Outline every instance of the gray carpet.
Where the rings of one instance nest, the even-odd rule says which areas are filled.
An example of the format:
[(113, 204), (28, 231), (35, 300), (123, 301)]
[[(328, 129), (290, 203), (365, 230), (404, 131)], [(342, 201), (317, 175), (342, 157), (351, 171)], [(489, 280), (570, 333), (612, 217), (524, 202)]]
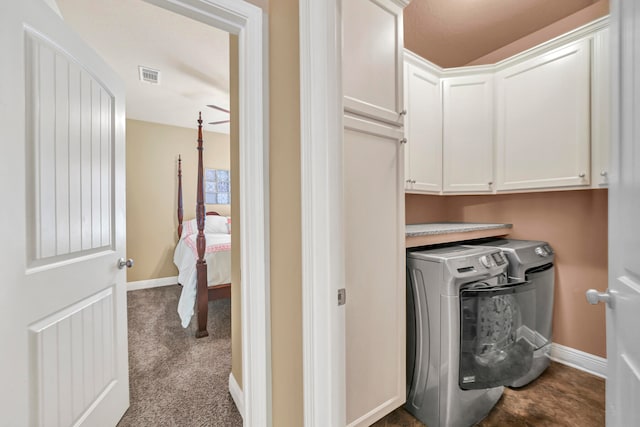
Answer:
[(231, 367), (231, 324), (230, 299), (209, 302), (208, 338), (195, 339), (195, 317), (187, 329), (182, 329), (176, 309), (181, 288), (175, 285), (171, 286), (128, 292), (129, 361), (131, 404), (118, 426), (122, 427), (173, 426), (187, 427), (222, 426), (242, 426), (242, 419), (228, 391), (228, 380)]

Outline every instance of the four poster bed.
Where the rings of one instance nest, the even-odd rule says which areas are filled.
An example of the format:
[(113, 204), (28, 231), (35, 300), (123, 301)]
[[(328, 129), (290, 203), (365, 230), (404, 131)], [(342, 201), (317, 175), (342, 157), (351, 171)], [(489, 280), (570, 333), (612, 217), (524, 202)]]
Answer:
[(198, 165), (196, 218), (185, 223), (183, 219), (182, 180), (182, 168), (180, 156), (178, 162), (178, 232), (179, 240), (174, 253), (174, 262), (179, 270), (178, 281), (183, 287), (178, 307), (178, 312), (181, 318), (182, 326), (187, 328), (196, 307), (197, 325), (196, 338), (208, 337), (207, 326), (208, 301), (226, 298), (230, 298), (231, 242), (229, 218), (222, 216), (215, 212), (205, 212), (204, 196), (202, 119), (200, 113), (198, 121)]

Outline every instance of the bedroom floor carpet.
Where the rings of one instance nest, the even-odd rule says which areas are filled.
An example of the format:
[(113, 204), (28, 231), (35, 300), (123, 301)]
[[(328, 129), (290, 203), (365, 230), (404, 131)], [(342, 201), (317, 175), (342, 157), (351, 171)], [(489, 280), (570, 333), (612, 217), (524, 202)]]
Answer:
[(177, 426), (181, 427), (242, 426), (242, 419), (228, 391), (228, 381), (231, 368), (231, 316), (229, 299), (209, 302), (208, 329), (210, 336), (199, 339), (195, 338), (195, 320), (186, 330), (181, 327), (176, 309), (181, 288), (177, 285), (128, 292), (129, 361), (130, 381), (130, 406), (117, 427)]

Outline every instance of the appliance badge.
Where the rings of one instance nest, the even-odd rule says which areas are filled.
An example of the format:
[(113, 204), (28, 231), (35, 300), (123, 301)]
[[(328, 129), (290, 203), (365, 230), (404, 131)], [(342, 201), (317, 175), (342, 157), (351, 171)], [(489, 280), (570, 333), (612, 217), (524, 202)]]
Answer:
[(472, 383), (476, 382), (475, 381), (475, 375), (473, 376), (464, 376), (462, 380), (463, 384)]

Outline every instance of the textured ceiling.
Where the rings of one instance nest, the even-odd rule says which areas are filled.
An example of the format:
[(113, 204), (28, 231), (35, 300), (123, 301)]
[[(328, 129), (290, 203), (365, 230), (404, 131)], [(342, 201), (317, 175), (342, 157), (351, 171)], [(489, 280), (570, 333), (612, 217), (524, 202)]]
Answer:
[(452, 67), (463, 66), (474, 60), (593, 4), (596, 0), (412, 0), (404, 12), (404, 44), (406, 48), (442, 67)]
[[(215, 104), (228, 109), (229, 105), (229, 35), (225, 32), (165, 10), (140, 0), (56, 0), (64, 19), (89, 45), (93, 47), (124, 80), (126, 87), (126, 118), (191, 128), (195, 128), (198, 112), (202, 111), (206, 131), (229, 133), (229, 125), (205, 125), (209, 122), (228, 119), (228, 114), (208, 108), (206, 104)], [(160, 70), (160, 86), (141, 82), (138, 77), (138, 65)]]

